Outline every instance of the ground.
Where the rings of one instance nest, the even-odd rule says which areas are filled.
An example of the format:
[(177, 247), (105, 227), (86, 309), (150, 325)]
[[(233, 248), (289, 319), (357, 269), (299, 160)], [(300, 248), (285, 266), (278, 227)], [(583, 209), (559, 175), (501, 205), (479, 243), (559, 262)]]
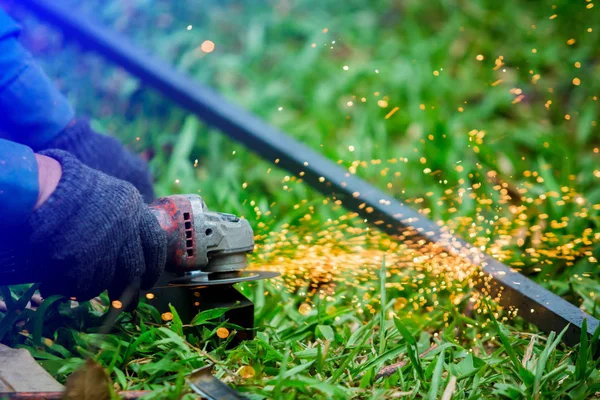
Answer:
[[(79, 5), (81, 12), (127, 35), (130, 39), (283, 130), (438, 222), (597, 317), (598, 263), (600, 256), (600, 138), (598, 131), (600, 85), (599, 12), (592, 1), (350, 1), (204, 1), (89, 1)], [(155, 398), (178, 397), (185, 373), (210, 361), (216, 362), (218, 376), (253, 398), (489, 398), (590, 398), (600, 391), (600, 377), (586, 342), (574, 349), (560, 345), (560, 332), (545, 336), (519, 318), (513, 318), (471, 290), (476, 271), (464, 262), (448, 259), (435, 248), (391, 240), (284, 171), (208, 127), (122, 71), (68, 43), (55, 32), (22, 13), (25, 32), (23, 39), (82, 115), (90, 115), (97, 129), (115, 136), (150, 160), (158, 194), (200, 193), (212, 209), (246, 216), (255, 228), (258, 245), (253, 267), (281, 271), (284, 278), (242, 287), (256, 301), (257, 338), (231, 350), (224, 348), (234, 327), (215, 323), (212, 315), (203, 315), (186, 329), (176, 315), (166, 324), (154, 309), (143, 304), (132, 318), (123, 316), (114, 335), (98, 335), (96, 327), (105, 306), (99, 301), (73, 309), (57, 298), (47, 299), (25, 326), (15, 327), (8, 313), (0, 323), (3, 342), (28, 348), (47, 370), (62, 381), (89, 356), (105, 366), (117, 390), (156, 389)], [(383, 367), (399, 363), (403, 365), (387, 377), (375, 376)]]

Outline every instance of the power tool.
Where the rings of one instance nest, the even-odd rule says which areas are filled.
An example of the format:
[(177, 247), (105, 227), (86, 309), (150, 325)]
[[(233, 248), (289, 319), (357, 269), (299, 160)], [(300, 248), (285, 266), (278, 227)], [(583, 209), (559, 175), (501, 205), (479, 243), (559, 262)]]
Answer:
[[(246, 329), (237, 333), (240, 340), (251, 336), (254, 323), (253, 304), (232, 286), (236, 283), (275, 277), (279, 273), (247, 270), (248, 255), (254, 251), (254, 240), (253, 231), (248, 221), (231, 214), (210, 211), (200, 195), (191, 195), (173, 195), (160, 198), (151, 204), (150, 208), (162, 228), (167, 234), (167, 260), (165, 271), (154, 288), (143, 293), (148, 301), (159, 310), (165, 321), (172, 317), (170, 305), (174, 306), (183, 322), (188, 323), (200, 311), (212, 308), (229, 308), (224, 318), (236, 325)], [(33, 272), (40, 268), (28, 268), (27, 258), (23, 256), (24, 252), (10, 248), (3, 250), (0, 245), (0, 284), (7, 285), (35, 282), (39, 277)]]
[(160, 310), (165, 321), (171, 317), (169, 304), (176, 309), (182, 320), (190, 320), (200, 311), (212, 308), (230, 308), (225, 317), (232, 323), (245, 328), (246, 332), (238, 332), (239, 340), (252, 336), (253, 318), (253, 304), (232, 286), (236, 283), (276, 277), (279, 273), (271, 272), (246, 270), (248, 255), (254, 251), (254, 233), (248, 221), (231, 214), (210, 211), (200, 195), (170, 195), (158, 199), (149, 206), (167, 235), (167, 262), (164, 273), (153, 289), (144, 293), (146, 299)]

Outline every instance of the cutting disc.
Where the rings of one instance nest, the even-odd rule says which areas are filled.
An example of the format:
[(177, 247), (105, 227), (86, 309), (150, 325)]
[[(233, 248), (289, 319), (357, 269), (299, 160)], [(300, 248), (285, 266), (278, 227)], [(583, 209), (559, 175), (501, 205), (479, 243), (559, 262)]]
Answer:
[(169, 286), (209, 286), (231, 284), (266, 279), (270, 279), (279, 276), (280, 274), (276, 272), (264, 271), (234, 271), (230, 272), (207, 273), (199, 272), (195, 272), (185, 276), (174, 279), (169, 282)]

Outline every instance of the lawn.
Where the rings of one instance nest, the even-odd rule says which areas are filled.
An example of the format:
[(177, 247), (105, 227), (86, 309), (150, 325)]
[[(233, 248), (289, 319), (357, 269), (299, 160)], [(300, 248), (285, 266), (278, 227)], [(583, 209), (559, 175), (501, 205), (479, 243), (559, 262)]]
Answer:
[[(157, 55), (365, 179), (577, 305), (598, 318), (600, 239), (600, 102), (600, 8), (591, 1), (380, 0), (366, 1), (170, 1), (64, 0)], [(292, 176), (197, 120), (113, 65), (66, 42), (58, 33), (16, 10), (25, 28), (23, 40), (56, 83), (99, 130), (114, 135), (150, 160), (158, 194), (200, 193), (211, 209), (242, 215), (252, 223), (258, 243), (252, 268), (280, 271), (281, 279), (240, 286), (256, 303), (256, 338), (231, 349), (225, 347), (233, 335), (217, 334), (217, 328), (236, 329), (205, 314), (186, 328), (173, 309), (174, 319), (166, 324), (155, 309), (143, 303), (133, 315), (122, 315), (114, 333), (102, 335), (97, 332), (107, 299), (73, 307), (59, 298), (48, 298), (25, 325), (14, 326), (6, 314), (0, 325), (3, 342), (29, 349), (45, 368), (62, 381), (90, 356), (107, 369), (116, 390), (153, 389), (155, 398), (180, 398), (185, 374), (211, 361), (216, 363), (217, 376), (251, 398), (455, 398), (588, 398), (600, 395), (600, 375), (592, 356), (597, 340), (570, 349), (560, 343), (561, 331), (546, 335), (477, 294), (472, 287), (478, 272), (465, 262), (440, 253), (435, 247), (393, 240)]]

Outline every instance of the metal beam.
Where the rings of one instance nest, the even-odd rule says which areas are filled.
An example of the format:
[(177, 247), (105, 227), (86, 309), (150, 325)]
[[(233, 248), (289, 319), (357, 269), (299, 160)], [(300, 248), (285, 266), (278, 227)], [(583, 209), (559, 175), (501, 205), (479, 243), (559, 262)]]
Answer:
[(564, 336), (565, 343), (572, 345), (578, 343), (583, 320), (587, 319), (589, 335), (593, 333), (600, 322), (568, 302), (491, 257), (478, 251), (462, 240), (448, 235), (437, 224), (363, 180), (352, 175), (325, 157), (275, 128), (160, 60), (152, 56), (119, 34), (94, 23), (72, 10), (46, 0), (22, 0), (21, 3), (40, 18), (62, 30), (65, 37), (79, 43), (83, 48), (96, 51), (125, 69), (148, 85), (153, 87), (177, 104), (187, 109), (209, 124), (253, 150), (268, 161), (279, 159), (278, 165), (296, 175), (304, 171), (303, 180), (327, 196), (335, 196), (346, 209), (359, 213), (378, 228), (392, 235), (397, 235), (410, 230), (417, 233), (419, 237), (429, 242), (435, 242), (452, 254), (458, 254), (481, 268), (490, 281), (492, 295), (502, 288), (501, 304), (518, 310), (519, 315), (545, 332), (560, 331), (570, 323), (570, 328)]

